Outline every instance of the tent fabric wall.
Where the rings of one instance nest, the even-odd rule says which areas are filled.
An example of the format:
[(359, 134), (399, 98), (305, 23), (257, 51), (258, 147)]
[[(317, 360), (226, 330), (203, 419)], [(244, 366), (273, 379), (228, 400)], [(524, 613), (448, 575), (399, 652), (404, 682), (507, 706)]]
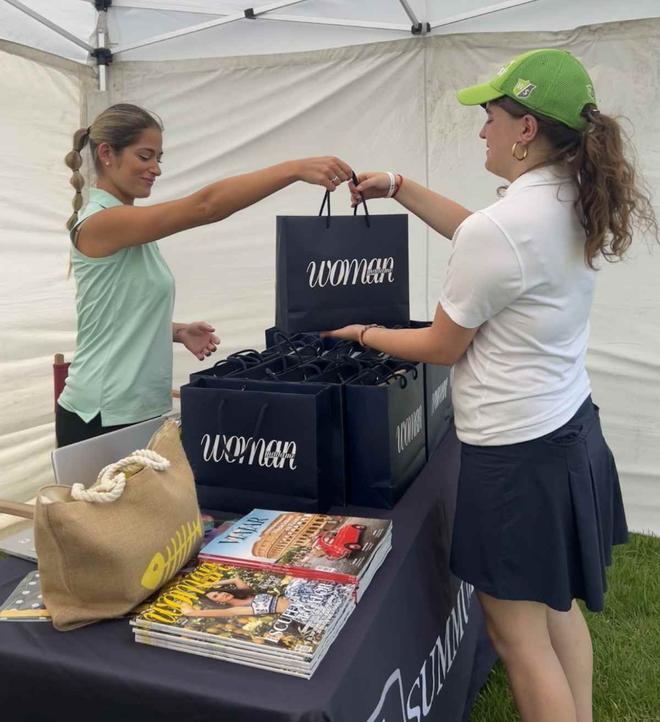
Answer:
[(21, 46), (0, 42), (0, 80), (2, 103), (0, 116), (0, 234), (2, 269), (0, 276), (0, 315), (2, 330), (0, 345), (0, 466), (0, 498), (25, 499), (36, 487), (50, 478), (49, 452), (53, 445), (53, 393), (50, 366), (54, 352), (71, 348), (74, 342), (75, 316), (71, 283), (67, 281), (68, 253), (64, 224), (70, 212), (73, 193), (62, 158), (71, 143), (71, 130), (79, 127), (85, 86), (95, 82), (90, 68)]
[[(56, 350), (72, 355), (74, 339), (73, 282), (65, 280), (68, 243), (63, 229), (72, 195), (63, 161), (82, 107), (85, 124), (104, 106), (119, 100), (138, 103), (159, 113), (165, 125), (163, 174), (155, 186), (150, 203), (185, 195), (209, 182), (294, 157), (335, 153), (359, 169), (394, 169), (476, 209), (494, 202), (499, 181), (483, 170), (483, 144), (477, 137), (482, 117), (479, 109), (459, 107), (453, 94), (457, 88), (483, 79), (513, 54), (538, 46), (566, 46), (592, 70), (603, 110), (627, 113), (642, 165), (657, 200), (660, 193), (659, 133), (648, 110), (657, 103), (660, 50), (652, 41), (660, 31), (660, 21), (649, 20), (590, 27), (558, 33), (498, 33), (429, 37), (300, 53), (161, 62), (117, 62), (111, 68), (109, 92), (101, 94), (82, 78), (6, 51), (17, 72), (16, 109), (8, 121), (17, 139), (0, 148), (0, 156), (23, 158), (21, 168), (0, 170), (12, 198), (0, 197), (4, 257), (11, 259), (2, 296), (5, 336), (0, 363), (5, 414), (0, 422), (0, 496), (25, 499), (50, 478), (48, 454), (53, 442), (50, 360)], [(660, 341), (654, 333), (660, 302), (657, 253), (652, 256), (639, 241), (629, 261), (601, 270), (593, 316), (589, 367), (607, 435), (617, 456), (632, 527), (660, 532), (658, 372)], [(176, 321), (209, 320), (223, 337), (222, 353), (262, 343), (262, 330), (273, 321), (275, 215), (317, 213), (322, 189), (297, 184), (218, 224), (193, 230), (160, 242), (177, 280)], [(451, 244), (410, 217), (412, 317), (433, 316)], [(28, 142), (33, 87), (37, 87), (49, 121), (36, 142), (45, 146), (33, 162)], [(179, 346), (175, 350), (175, 386), (200, 364)], [(346, 193), (341, 189), (333, 198), (333, 211), (349, 213)], [(373, 201), (370, 212), (398, 212), (395, 202)], [(51, 73), (36, 86), (36, 76)]]

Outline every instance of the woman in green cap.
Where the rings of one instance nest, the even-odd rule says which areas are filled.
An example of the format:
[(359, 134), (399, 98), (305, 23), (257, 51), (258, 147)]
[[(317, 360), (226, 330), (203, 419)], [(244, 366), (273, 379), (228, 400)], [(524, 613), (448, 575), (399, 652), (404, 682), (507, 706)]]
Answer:
[(396, 173), (362, 173), (352, 199), (392, 197), (454, 243), (445, 282), (432, 326), (427, 328), (395, 330), (361, 325), (348, 326), (328, 335), (352, 340), (397, 357), (440, 364), (455, 364), (453, 386), (456, 431), (463, 447), (450, 565), (455, 575), (475, 585), (491, 639), (505, 665), (522, 720), (538, 722), (589, 722), (592, 718), (592, 646), (586, 623), (575, 600), (581, 598), (592, 611), (602, 610), (612, 546), (627, 541), (627, 530), (615, 462), (603, 436), (585, 364), (596, 269), (604, 260), (619, 260), (629, 247), (636, 224), (658, 233), (650, 201), (638, 188), (633, 168), (623, 155), (621, 130), (616, 120), (598, 111), (592, 80), (577, 59), (566, 51), (541, 49), (520, 55), (503, 67), (492, 81), (459, 91), (460, 103), (484, 106), (487, 118), (479, 135), (486, 143), (486, 169), (510, 182), (501, 200), (475, 213)]

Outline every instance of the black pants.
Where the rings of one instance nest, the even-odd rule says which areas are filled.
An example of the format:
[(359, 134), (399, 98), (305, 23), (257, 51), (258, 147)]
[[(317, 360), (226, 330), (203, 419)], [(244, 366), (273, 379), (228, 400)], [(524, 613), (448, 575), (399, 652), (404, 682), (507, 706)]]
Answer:
[(75, 413), (71, 412), (56, 404), (56, 434), (57, 446), (61, 447), (91, 438), (129, 426), (134, 424), (127, 424), (111, 426), (102, 426), (100, 413), (87, 424)]

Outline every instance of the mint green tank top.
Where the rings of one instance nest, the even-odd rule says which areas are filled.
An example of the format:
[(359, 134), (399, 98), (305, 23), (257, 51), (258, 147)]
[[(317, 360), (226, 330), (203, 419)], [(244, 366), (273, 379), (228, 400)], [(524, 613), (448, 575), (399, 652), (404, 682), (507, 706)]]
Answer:
[[(68, 373), (65, 387), (58, 401), (63, 408), (77, 414), (87, 423), (100, 413), (103, 427), (138, 422), (168, 412), (171, 408), (172, 362), (172, 319), (174, 299), (174, 278), (155, 242), (122, 249), (107, 257), (91, 258), (79, 251), (73, 242), (71, 248), (73, 273), (76, 282), (77, 332), (76, 351)], [(101, 189), (91, 188), (89, 200), (72, 232), (91, 215), (103, 209), (122, 205), (121, 201)]]

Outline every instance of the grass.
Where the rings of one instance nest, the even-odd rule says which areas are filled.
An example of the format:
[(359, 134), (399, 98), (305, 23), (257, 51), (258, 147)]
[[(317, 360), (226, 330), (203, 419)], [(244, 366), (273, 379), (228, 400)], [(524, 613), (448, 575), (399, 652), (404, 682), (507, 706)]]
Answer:
[[(613, 563), (608, 572), (609, 589), (606, 596), (604, 613), (596, 614), (583, 610), (592, 635), (594, 650), (594, 722), (660, 722), (660, 538), (633, 534), (629, 544), (615, 547)], [(469, 722), (511, 722), (519, 719), (514, 707), (503, 665), (498, 662), (477, 699)]]

